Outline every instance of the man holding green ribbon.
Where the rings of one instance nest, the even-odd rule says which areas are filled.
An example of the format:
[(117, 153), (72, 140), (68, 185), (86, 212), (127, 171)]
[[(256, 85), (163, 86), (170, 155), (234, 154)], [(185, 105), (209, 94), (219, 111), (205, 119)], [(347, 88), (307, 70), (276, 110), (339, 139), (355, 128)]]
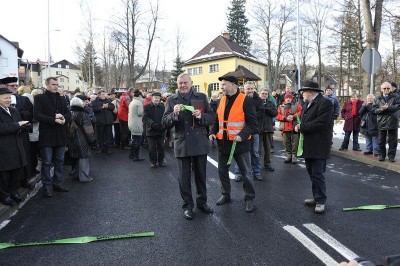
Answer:
[(184, 73), (177, 77), (178, 93), (168, 98), (162, 120), (162, 123), (165, 128), (175, 128), (174, 139), (174, 153), (178, 163), (179, 177), (179, 185), (181, 196), (183, 200), (183, 214), (184, 218), (189, 220), (194, 218), (193, 208), (194, 204), (192, 196), (191, 179), (192, 165), (193, 165), (195, 181), (197, 192), (196, 204), (198, 209), (206, 213), (213, 213), (212, 209), (207, 204), (206, 175), (207, 156), (209, 149), (209, 144), (206, 127), (211, 125), (215, 118), (214, 112), (209, 105), (208, 100), (205, 94), (193, 91), (192, 86), (193, 82), (188, 74)]
[(329, 159), (332, 140), (332, 127), (333, 105), (330, 100), (325, 98), (321, 93), (322, 91), (316, 82), (306, 81), (298, 92), (303, 94), (304, 103), (301, 116), (301, 123), (295, 126), (295, 131), (299, 132), (303, 135), (301, 138), (304, 143), (299, 143), (299, 149), (303, 148), (302, 156), (305, 160), (306, 168), (311, 179), (313, 198), (305, 199), (305, 204), (309, 206), (315, 206), (314, 212), (322, 214), (325, 210), (325, 203), (327, 198), (326, 193), (325, 178), (326, 160)]
[(231, 202), (231, 188), (229, 176), (229, 171), (230, 161), (229, 159), (231, 152), (237, 164), (242, 175), (243, 181), (243, 187), (245, 194), (244, 199), (246, 203), (246, 212), (250, 212), (254, 211), (254, 207), (253, 200), (255, 196), (254, 186), (250, 177), (251, 173), (251, 162), (250, 158), (251, 140), (251, 135), (257, 132), (257, 119), (255, 107), (252, 98), (240, 93), (238, 89), (238, 80), (233, 76), (228, 74), (219, 78), (224, 95), (221, 99), (217, 111), (217, 117), (211, 131), (209, 138), (212, 141), (217, 139), (218, 149), (218, 171), (222, 187), (222, 197), (217, 201), (216, 205), (223, 205)]

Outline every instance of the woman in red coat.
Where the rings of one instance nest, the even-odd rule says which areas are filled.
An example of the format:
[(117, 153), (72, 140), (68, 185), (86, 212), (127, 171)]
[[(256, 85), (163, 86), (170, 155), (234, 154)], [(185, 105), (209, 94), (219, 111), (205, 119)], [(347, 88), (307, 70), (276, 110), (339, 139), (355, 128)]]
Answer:
[(359, 111), (362, 107), (363, 101), (359, 100), (357, 94), (353, 93), (349, 101), (345, 102), (341, 110), (341, 116), (345, 121), (343, 129), (345, 132), (345, 136), (341, 146), (338, 150), (347, 150), (349, 145), (350, 136), (353, 132), (353, 151), (361, 151), (360, 146), (358, 142), (358, 138), (360, 130), (361, 116), (359, 115)]

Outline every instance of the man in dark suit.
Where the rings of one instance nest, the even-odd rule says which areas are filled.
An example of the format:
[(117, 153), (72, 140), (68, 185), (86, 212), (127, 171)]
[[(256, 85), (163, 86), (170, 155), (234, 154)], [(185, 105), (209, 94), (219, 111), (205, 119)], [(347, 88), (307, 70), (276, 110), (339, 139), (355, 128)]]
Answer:
[[(178, 163), (179, 175), (179, 184), (181, 196), (183, 200), (183, 216), (187, 219), (193, 219), (194, 215), (192, 210), (194, 206), (191, 188), (191, 173), (193, 164), (195, 180), (198, 195), (196, 200), (197, 208), (207, 213), (213, 213), (212, 209), (207, 204), (206, 173), (207, 155), (209, 151), (209, 142), (207, 138), (207, 131), (206, 127), (213, 123), (215, 116), (209, 104), (205, 94), (194, 92), (192, 88), (193, 82), (188, 74), (183, 73), (177, 77), (178, 93), (168, 98), (163, 116), (162, 123), (165, 128), (170, 128), (175, 127), (174, 142), (174, 153)], [(190, 106), (195, 110), (184, 109), (182, 105)]]
[(301, 116), (301, 123), (295, 126), (295, 132), (300, 132), (304, 135), (303, 148), (303, 152), (302, 156), (304, 157), (307, 171), (311, 179), (313, 198), (305, 200), (305, 204), (309, 206), (315, 206), (314, 212), (319, 213), (323, 213), (325, 210), (325, 203), (327, 198), (326, 193), (325, 177), (324, 175), (326, 168), (326, 160), (329, 159), (332, 140), (332, 119), (334, 108), (332, 102), (321, 94), (322, 91), (317, 83), (309, 81), (306, 81), (298, 92), (302, 93), (305, 104), (304, 104)]
[[(34, 108), (34, 118), (40, 122), (39, 131), (39, 145), (41, 148), (42, 163), (41, 172), (43, 187), (43, 197), (48, 198), (52, 196), (52, 189), (61, 192), (67, 192), (70, 190), (62, 185), (63, 179), (63, 168), (65, 149), (67, 139), (66, 128), (66, 124), (71, 120), (71, 115), (68, 109), (65, 99), (60, 96), (58, 92), (58, 82), (56, 77), (48, 77), (46, 80), (47, 89), (44, 93), (36, 96)], [(50, 173), (50, 168), (54, 162), (54, 176), (52, 177)]]

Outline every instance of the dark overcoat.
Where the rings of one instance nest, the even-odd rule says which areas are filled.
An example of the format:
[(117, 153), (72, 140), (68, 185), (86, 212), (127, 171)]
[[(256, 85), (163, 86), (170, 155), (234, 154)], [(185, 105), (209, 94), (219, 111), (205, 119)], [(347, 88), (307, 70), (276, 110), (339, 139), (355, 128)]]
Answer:
[[(67, 142), (66, 130), (66, 126), (70, 120), (71, 116), (70, 112), (66, 104), (65, 99), (60, 96), (59, 93), (52, 93), (47, 90), (46, 89), (45, 93), (37, 95), (35, 98), (34, 111), (34, 119), (40, 122), (39, 131), (39, 143), (40, 147), (48, 147), (65, 146)], [(57, 112), (63, 115), (66, 121), (63, 125), (57, 124), (55, 121), (55, 116)]]
[(165, 106), (162, 104), (155, 105), (152, 101), (150, 103), (144, 106), (143, 118), (142, 120), (143, 122), (146, 126), (146, 136), (154, 137), (159, 136), (163, 136), (165, 133), (165, 129), (162, 125), (162, 121), (163, 115), (165, 111)]
[[(179, 93), (171, 96), (167, 100), (165, 110), (162, 121), (163, 126), (166, 128), (170, 128), (175, 127), (174, 138), (174, 151), (175, 157), (182, 157), (203, 155), (208, 154), (210, 145), (206, 127), (212, 125), (216, 116), (209, 105), (206, 95), (202, 93), (198, 93), (191, 90), (189, 99), (185, 100)], [(191, 111), (181, 111), (177, 117), (173, 111), (176, 104), (190, 105), (202, 110), (202, 114), (200, 119), (194, 118)]]
[[(112, 104), (111, 100), (106, 98), (107, 99), (102, 100), (98, 98), (92, 102), (91, 106), (93, 109), (96, 119), (96, 126), (113, 125), (114, 123), (114, 118), (113, 111), (115, 108), (114, 104)], [(102, 108), (103, 104), (108, 104), (108, 108), (104, 109)]]
[(10, 107), (9, 109), (11, 116), (2, 108), (0, 108), (0, 171), (7, 171), (17, 169), (26, 166), (27, 162), (26, 158), (26, 154), (23, 143), (23, 135), (20, 131), (21, 127), (18, 122), (21, 121), (20, 114), (16, 108)]
[(341, 115), (342, 117), (345, 121), (343, 128), (344, 131), (360, 131), (361, 116), (359, 115), (359, 111), (362, 107), (363, 101), (357, 100), (357, 107), (356, 116), (352, 116), (352, 102), (350, 101), (345, 102), (341, 110)]
[[(396, 114), (396, 112), (400, 110), (400, 101), (399, 103), (395, 94), (391, 93), (387, 96), (387, 100), (383, 95), (378, 96), (375, 100), (373, 108), (373, 112), (378, 115), (377, 116), (378, 126), (379, 130), (386, 130), (397, 129), (399, 125), (398, 124), (399, 119)], [(388, 108), (384, 110), (380, 108), (387, 103), (388, 107)]]
[(326, 159), (330, 158), (330, 150), (331, 150), (333, 131), (332, 133), (333, 113), (333, 106), (330, 100), (325, 98), (322, 94), (318, 94), (314, 99), (309, 107), (307, 109), (307, 103), (304, 104), (302, 111), (301, 117), (300, 132), (302, 132), (304, 137), (303, 148), (303, 157), (307, 159)]
[(379, 131), (378, 128), (377, 119), (377, 115), (372, 111), (373, 109), (373, 105), (372, 103), (361, 107), (360, 111), (359, 112), (360, 116), (366, 121), (365, 126), (360, 128), (360, 132), (364, 135), (368, 133), (368, 135), (373, 136), (378, 136)]
[(75, 106), (71, 106), (71, 114), (72, 116), (71, 121), (74, 121), (76, 125), (76, 131), (71, 135), (69, 131), (69, 136), (68, 151), (71, 158), (86, 158), (90, 157), (90, 150), (91, 150), (90, 146), (95, 146), (93, 145), (96, 141), (96, 138), (92, 124), (88, 115), (85, 111), (83, 107)]

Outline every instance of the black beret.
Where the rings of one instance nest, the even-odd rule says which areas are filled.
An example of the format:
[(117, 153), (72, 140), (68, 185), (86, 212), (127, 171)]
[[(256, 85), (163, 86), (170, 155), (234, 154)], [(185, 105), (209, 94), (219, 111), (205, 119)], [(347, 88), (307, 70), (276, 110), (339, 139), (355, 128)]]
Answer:
[(157, 96), (161, 97), (162, 96), (160, 92), (154, 92), (153, 91), (152, 96)]
[(18, 78), (16, 77), (5, 77), (7, 78), (0, 79), (0, 84), (8, 84), (13, 82), (17, 82), (18, 80)]
[(84, 101), (88, 100), (88, 97), (84, 95), (76, 95), (74, 96), (82, 100), (83, 101)]
[(317, 83), (310, 81), (305, 81), (302, 85), (302, 87), (299, 91), (299, 92), (303, 91), (307, 91), (311, 90), (312, 91), (322, 92), (324, 91), (320, 89), (318, 83)]
[(237, 85), (238, 85), (238, 81), (237, 78), (231, 75), (225, 75), (227, 76), (222, 76), (217, 79), (220, 81), (222, 81), (223, 80), (231, 82)]
[(0, 95), (7, 94), (12, 94), (12, 92), (7, 88), (0, 88)]

